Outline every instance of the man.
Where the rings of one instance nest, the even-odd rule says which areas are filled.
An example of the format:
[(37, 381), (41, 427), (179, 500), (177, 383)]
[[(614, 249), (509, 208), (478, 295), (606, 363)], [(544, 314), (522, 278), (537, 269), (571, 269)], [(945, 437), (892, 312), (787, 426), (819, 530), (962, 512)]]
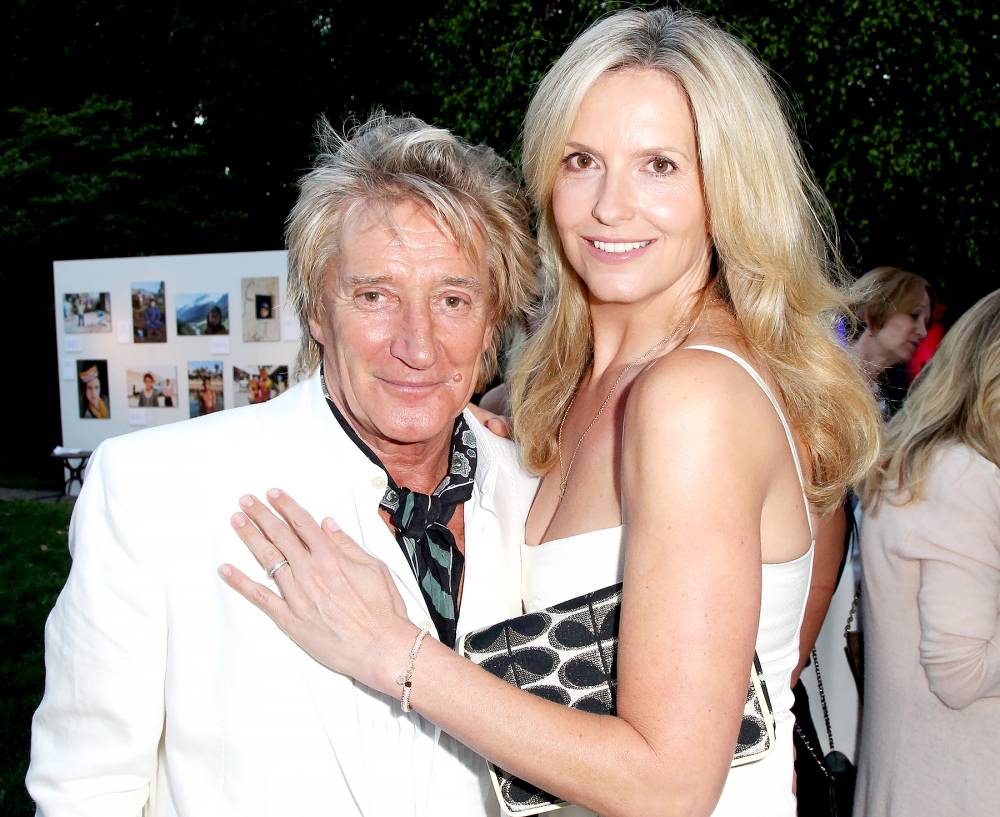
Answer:
[(159, 396), (154, 389), (155, 380), (152, 374), (148, 372), (143, 375), (143, 389), (138, 396), (138, 407), (155, 407), (159, 406)]
[[(270, 402), (109, 440), (95, 452), (71, 528), (74, 568), (46, 627), (46, 694), (34, 719), (28, 787), (44, 817), (134, 817), (146, 806), (159, 817), (330, 815), (480, 815), (496, 811), (483, 761), (416, 715), (402, 713), (399, 703), (319, 666), (218, 578), (216, 566), (229, 562), (247, 572), (260, 569), (228, 524), (239, 496), (281, 486), (317, 518), (332, 516), (366, 549), (386, 563), (414, 620), (451, 644), (460, 634), (521, 612), (519, 546), (534, 483), (518, 468), (511, 444), (488, 435), (463, 408), (495, 364), (500, 327), (523, 308), (534, 283), (526, 204), (497, 156), (414, 119), (373, 118), (345, 143), (326, 129), (317, 166), (304, 179), (289, 225), (289, 302), (305, 328), (299, 366), (309, 378)], [(198, 469), (204, 450), (227, 451), (226, 468)], [(127, 476), (138, 456), (159, 465), (140, 482)], [(410, 498), (435, 513), (412, 514)]]

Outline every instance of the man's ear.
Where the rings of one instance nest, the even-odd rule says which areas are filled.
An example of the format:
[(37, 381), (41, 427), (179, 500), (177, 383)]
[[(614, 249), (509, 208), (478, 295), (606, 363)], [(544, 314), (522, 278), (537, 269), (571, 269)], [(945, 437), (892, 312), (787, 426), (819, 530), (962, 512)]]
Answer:
[(314, 317), (309, 317), (308, 322), (311, 336), (316, 342), (325, 347), (327, 343), (323, 326), (321, 322)]

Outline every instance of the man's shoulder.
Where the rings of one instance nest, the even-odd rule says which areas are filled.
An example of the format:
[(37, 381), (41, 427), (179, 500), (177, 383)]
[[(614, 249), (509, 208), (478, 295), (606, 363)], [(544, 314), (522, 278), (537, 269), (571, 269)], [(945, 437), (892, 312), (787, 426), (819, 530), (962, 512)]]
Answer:
[(511, 440), (497, 436), (483, 426), (467, 409), (464, 415), (471, 429), (475, 435), (483, 465), (496, 471), (496, 479), (492, 481), (494, 491), (500, 493), (508, 491), (533, 495), (537, 485), (537, 477), (529, 472), (523, 465), (517, 447)]

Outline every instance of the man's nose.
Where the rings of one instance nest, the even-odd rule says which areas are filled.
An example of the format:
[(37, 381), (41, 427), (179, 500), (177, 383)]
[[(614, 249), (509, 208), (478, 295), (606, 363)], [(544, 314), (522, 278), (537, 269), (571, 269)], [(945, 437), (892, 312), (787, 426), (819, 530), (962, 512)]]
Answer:
[(390, 347), (391, 354), (411, 368), (421, 370), (430, 368), (437, 360), (437, 347), (434, 317), (429, 305), (424, 303), (405, 305)]

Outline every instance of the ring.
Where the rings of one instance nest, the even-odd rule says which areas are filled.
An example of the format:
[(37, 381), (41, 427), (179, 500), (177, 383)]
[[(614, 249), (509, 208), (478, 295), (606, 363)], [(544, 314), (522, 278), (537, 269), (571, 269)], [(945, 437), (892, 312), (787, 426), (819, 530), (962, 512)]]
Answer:
[(269, 579), (273, 579), (274, 575), (283, 567), (290, 564), (287, 559), (283, 559), (276, 564), (268, 570), (267, 575)]

